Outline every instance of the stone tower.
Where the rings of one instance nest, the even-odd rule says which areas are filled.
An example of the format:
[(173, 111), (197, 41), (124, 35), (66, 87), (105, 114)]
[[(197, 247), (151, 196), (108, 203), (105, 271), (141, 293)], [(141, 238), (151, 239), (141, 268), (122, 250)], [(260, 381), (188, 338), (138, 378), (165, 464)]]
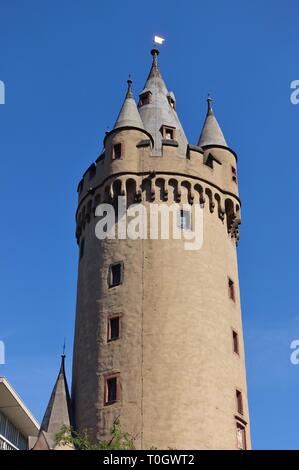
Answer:
[[(189, 144), (177, 114), (175, 95), (167, 89), (158, 65), (158, 49), (152, 49), (152, 67), (136, 106), (129, 81), (124, 102), (112, 131), (106, 133), (103, 152), (86, 171), (78, 186), (79, 201), (76, 215), (79, 256), (76, 321), (73, 366), (72, 398), (76, 429), (88, 429), (92, 439), (108, 438), (114, 419), (120, 417), (122, 428), (135, 436), (137, 448), (216, 449), (250, 448), (250, 438), (236, 246), (239, 237), (240, 207), (236, 166), (238, 157), (228, 146), (212, 109), (212, 101), (209, 96), (207, 115), (197, 145)], [(182, 231), (192, 230), (194, 208), (199, 205), (203, 213), (203, 243), (199, 250), (185, 250), (185, 239), (150, 239), (149, 227), (145, 227), (145, 236), (134, 239), (98, 239), (95, 234), (98, 221), (95, 210), (103, 202), (115, 205), (119, 196), (126, 196), (127, 204), (140, 203), (147, 209), (156, 204), (164, 206), (185, 204), (190, 210), (181, 210), (178, 222)]]

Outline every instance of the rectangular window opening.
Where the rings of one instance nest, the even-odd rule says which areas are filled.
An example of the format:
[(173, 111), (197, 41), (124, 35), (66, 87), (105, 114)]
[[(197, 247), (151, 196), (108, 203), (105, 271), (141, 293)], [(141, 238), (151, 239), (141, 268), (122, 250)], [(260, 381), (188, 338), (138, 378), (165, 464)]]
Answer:
[(237, 175), (236, 168), (232, 166), (231, 168), (232, 172), (232, 179), (236, 184), (237, 182)]
[(117, 160), (122, 158), (122, 147), (121, 143), (120, 143), (113, 145), (113, 159)]
[(163, 139), (170, 140), (175, 140), (175, 128), (166, 126), (162, 125), (160, 131), (161, 132)]
[(120, 285), (122, 282), (122, 267), (123, 269), (122, 263), (115, 263), (110, 266), (109, 281), (109, 287), (112, 287)]
[(115, 316), (108, 319), (108, 341), (112, 341), (116, 340), (120, 338), (120, 321), (121, 321), (119, 316)]
[(235, 302), (235, 290), (234, 281), (230, 278), (228, 278), (228, 284), (229, 298)]
[(169, 140), (173, 140), (174, 138), (174, 129), (167, 128), (166, 130), (165, 128), (165, 139)]
[(236, 424), (237, 442), (237, 448), (240, 450), (246, 450), (246, 439), (245, 428), (241, 423), (237, 422)]
[(239, 341), (238, 334), (237, 332), (233, 330), (233, 349), (235, 353), (239, 355)]
[(104, 401), (105, 405), (113, 404), (114, 403), (120, 400), (120, 387), (118, 374), (114, 376), (106, 377), (105, 382), (105, 397)]
[(243, 402), (242, 393), (241, 391), (237, 389), (236, 392), (237, 411), (238, 413), (243, 415)]

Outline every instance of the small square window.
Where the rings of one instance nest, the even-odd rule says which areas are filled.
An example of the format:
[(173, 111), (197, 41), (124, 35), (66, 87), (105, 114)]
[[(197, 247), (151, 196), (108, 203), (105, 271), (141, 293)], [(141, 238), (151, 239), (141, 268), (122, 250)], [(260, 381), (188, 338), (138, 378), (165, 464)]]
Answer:
[(235, 288), (233, 280), (230, 278), (228, 278), (228, 286), (229, 298), (235, 302)]
[(237, 407), (237, 411), (239, 414), (243, 414), (243, 404), (242, 393), (241, 391), (237, 389), (236, 392), (236, 399)]
[(113, 316), (108, 319), (108, 341), (112, 341), (116, 340), (120, 338), (120, 334), (121, 322), (120, 316)]
[(111, 265), (109, 271), (109, 287), (112, 287), (120, 285), (122, 283), (123, 265), (122, 263), (115, 263)]
[(237, 443), (237, 448), (241, 450), (246, 450), (246, 439), (245, 428), (241, 423), (237, 422), (236, 425)]
[(190, 211), (181, 209), (178, 214), (178, 227), (182, 230), (191, 230), (191, 215)]
[(112, 375), (114, 376), (109, 376), (105, 378), (105, 389), (104, 404), (106, 405), (110, 405), (120, 400), (120, 387), (119, 376), (117, 375)]
[(166, 126), (162, 126), (160, 130), (160, 131), (162, 134), (163, 139), (170, 140), (174, 140), (175, 138), (175, 128)]
[(122, 144), (120, 143), (113, 145), (113, 159), (118, 160), (122, 158)]
[(237, 332), (233, 330), (232, 334), (233, 336), (233, 351), (237, 354), (239, 355), (239, 341), (238, 334)]

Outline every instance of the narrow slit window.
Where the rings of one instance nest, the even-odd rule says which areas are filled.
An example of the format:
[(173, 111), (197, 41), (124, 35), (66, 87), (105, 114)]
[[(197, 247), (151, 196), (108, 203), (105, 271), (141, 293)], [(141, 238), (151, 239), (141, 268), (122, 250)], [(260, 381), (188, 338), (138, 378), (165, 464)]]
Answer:
[(105, 405), (109, 405), (119, 401), (120, 397), (120, 386), (119, 379), (118, 375), (116, 375), (112, 376), (106, 377), (105, 382), (105, 394), (104, 401)]
[(235, 288), (234, 281), (230, 278), (228, 278), (228, 288), (229, 298), (233, 301), (235, 302)]
[(204, 164), (212, 169), (214, 168), (214, 163), (213, 165), (214, 159), (213, 154), (209, 153), (204, 163)]
[(113, 159), (118, 160), (122, 158), (122, 144), (120, 143), (113, 145)]
[(237, 332), (233, 330), (233, 351), (237, 354), (239, 355), (239, 341), (238, 334)]
[(114, 341), (120, 338), (120, 316), (116, 316), (108, 319), (108, 341)]
[(83, 238), (80, 243), (79, 256), (80, 261), (83, 258), (84, 252), (85, 241), (84, 238)]
[(237, 182), (237, 175), (236, 168), (232, 166), (231, 168), (232, 172), (232, 179), (236, 184)]
[(246, 439), (245, 428), (241, 423), (237, 422), (236, 425), (237, 443), (237, 448), (240, 450), (246, 450)]
[(242, 393), (241, 391), (237, 389), (236, 391), (236, 395), (237, 411), (238, 413), (243, 415), (243, 402)]

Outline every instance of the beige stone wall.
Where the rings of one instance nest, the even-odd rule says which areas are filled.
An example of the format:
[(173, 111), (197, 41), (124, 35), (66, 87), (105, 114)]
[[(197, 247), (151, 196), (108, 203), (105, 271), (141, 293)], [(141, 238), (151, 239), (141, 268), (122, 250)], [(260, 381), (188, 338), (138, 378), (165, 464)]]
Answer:
[[(236, 449), (236, 388), (242, 391), (244, 412), (240, 418), (246, 422), (247, 446), (250, 449), (250, 438), (241, 314), (239, 294), (235, 232), (228, 233), (225, 211), (225, 200), (231, 200), (236, 216), (240, 205), (236, 184), (231, 180), (231, 166), (236, 166), (235, 157), (230, 151), (221, 148), (209, 150), (223, 165), (215, 163), (212, 169), (203, 164), (203, 154), (190, 150), (190, 158), (185, 160), (177, 156), (175, 147), (163, 147), (163, 157), (150, 157), (150, 147), (137, 148), (135, 144), (148, 137), (139, 130), (125, 130), (107, 137), (105, 159), (98, 163), (96, 173), (91, 180), (86, 173), (80, 195), (77, 215), (79, 240), (85, 239), (84, 255), (79, 264), (76, 325), (73, 370), (73, 396), (77, 426), (81, 430), (88, 428), (92, 437), (100, 439), (108, 436), (114, 419), (119, 416), (124, 430), (134, 434), (138, 448), (214, 449)], [(97, 201), (103, 200), (105, 191), (111, 191), (111, 185), (117, 178), (125, 191), (125, 180), (135, 179), (137, 192), (142, 186), (142, 180), (148, 179), (149, 174), (155, 201), (159, 202), (160, 193), (157, 180), (163, 178), (168, 192), (166, 204), (171, 204), (174, 198), (171, 179), (176, 180), (182, 203), (188, 201), (186, 182), (190, 184), (190, 193), (197, 203), (200, 197), (205, 198), (204, 211), (204, 241), (199, 251), (186, 251), (182, 240), (107, 240), (100, 242), (95, 236), (96, 219), (92, 213)], [(104, 376), (108, 373), (120, 373), (121, 400), (113, 405), (104, 406)], [(107, 344), (107, 315), (122, 313), (122, 338)], [(124, 284), (110, 289), (107, 283), (109, 264), (124, 261)], [(124, 141), (124, 159), (117, 161), (111, 161), (112, 144)], [(240, 357), (233, 352), (232, 329), (238, 332), (240, 344)], [(228, 297), (228, 275), (236, 285), (236, 303)], [(148, 207), (150, 203), (142, 191), (142, 200)], [(89, 200), (91, 216), (86, 215)]]

